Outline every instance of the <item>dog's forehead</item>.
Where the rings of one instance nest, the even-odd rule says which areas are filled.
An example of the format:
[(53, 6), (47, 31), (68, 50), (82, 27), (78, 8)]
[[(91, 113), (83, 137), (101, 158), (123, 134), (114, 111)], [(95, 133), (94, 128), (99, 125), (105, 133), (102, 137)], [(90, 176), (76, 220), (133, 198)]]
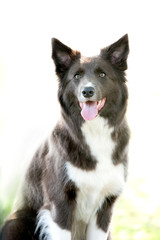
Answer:
[(100, 58), (96, 56), (94, 57), (86, 57), (82, 56), (80, 59), (80, 66), (86, 68), (91, 67), (89, 68), (94, 68), (97, 64), (98, 66), (99, 61), (100, 63)]
[(97, 55), (99, 56), (89, 57), (83, 57), (83, 55), (80, 59), (79, 65), (80, 69), (82, 69), (86, 71), (90, 71), (93, 72), (97, 70), (100, 70), (105, 72), (109, 74), (107, 75), (113, 75), (114, 77), (114, 72), (109, 61), (108, 61), (104, 59), (101, 56)]
[(81, 56), (80, 61), (80, 63), (81, 65), (90, 64), (93, 62), (95, 57), (89, 57)]
[(87, 69), (91, 68), (89, 69), (95, 69), (99, 68), (104, 69), (111, 71), (112, 67), (111, 69), (111, 64), (109, 63), (110, 62), (104, 59), (99, 55), (98, 56), (90, 57), (83, 57), (83, 55), (80, 59), (80, 63), (79, 61), (80, 67), (81, 67), (85, 69), (85, 68)]
[(109, 62), (101, 57), (99, 54), (98, 56), (88, 57), (81, 56), (80, 59), (79, 59), (73, 64), (69, 70), (68, 74), (69, 78), (73, 78), (71, 77), (77, 72), (81, 71), (87, 73), (85, 74), (90, 73), (92, 74), (98, 70), (104, 71), (107, 75), (113, 78), (114, 78), (115, 75), (113, 70)]

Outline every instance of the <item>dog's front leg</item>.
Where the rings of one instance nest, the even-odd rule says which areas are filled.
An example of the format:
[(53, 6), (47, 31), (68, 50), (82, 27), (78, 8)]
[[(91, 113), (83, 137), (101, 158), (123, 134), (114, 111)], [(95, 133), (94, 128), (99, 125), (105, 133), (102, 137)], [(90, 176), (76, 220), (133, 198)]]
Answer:
[(109, 233), (109, 229), (108, 227), (107, 231), (105, 231), (98, 227), (100, 226), (97, 226), (97, 217), (96, 215), (93, 217), (92, 218), (87, 229), (87, 240), (108, 240)]
[(103, 204), (99, 210), (97, 212), (91, 219), (89, 225), (87, 229), (87, 240), (110, 240), (110, 225), (112, 214), (113, 206), (115, 201), (117, 197), (108, 197), (110, 198), (106, 198)]
[(67, 230), (68, 229), (63, 229), (60, 225), (53, 220), (53, 217), (51, 213), (52, 212), (47, 209), (41, 209), (38, 215), (37, 222), (37, 227), (36, 231), (38, 231), (40, 232), (39, 237), (40, 240), (44, 239), (45, 240), (71, 240), (71, 231)]

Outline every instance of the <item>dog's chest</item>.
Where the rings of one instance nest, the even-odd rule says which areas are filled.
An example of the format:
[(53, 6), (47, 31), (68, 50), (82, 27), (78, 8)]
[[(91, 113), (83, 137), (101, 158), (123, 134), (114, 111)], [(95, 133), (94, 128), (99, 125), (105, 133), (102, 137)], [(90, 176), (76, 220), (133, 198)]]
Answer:
[(112, 195), (118, 195), (122, 190), (124, 183), (124, 168), (122, 164), (115, 166), (112, 161), (112, 155), (115, 148), (116, 144), (112, 139), (111, 135), (113, 131), (113, 128), (109, 128), (107, 123), (102, 117), (98, 117), (92, 121), (85, 122), (82, 127), (82, 132), (86, 142), (90, 149), (91, 155), (97, 160), (97, 164), (95, 169), (90, 171), (83, 170), (74, 166), (70, 163), (67, 163), (67, 169), (69, 177), (75, 183), (79, 190), (77, 196), (77, 205), (76, 214), (78, 219), (83, 221), (87, 223), (92, 215), (96, 213), (96, 212), (103, 202), (106, 197)]

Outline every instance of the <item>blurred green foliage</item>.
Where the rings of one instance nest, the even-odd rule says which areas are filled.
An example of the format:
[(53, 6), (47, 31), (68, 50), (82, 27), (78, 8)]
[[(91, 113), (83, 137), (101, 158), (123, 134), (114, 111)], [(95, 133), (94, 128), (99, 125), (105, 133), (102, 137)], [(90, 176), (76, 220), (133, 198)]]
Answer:
[[(157, 206), (153, 200), (157, 196), (151, 196), (149, 192), (149, 187), (145, 179), (133, 179), (129, 184), (126, 193), (124, 190), (124, 195), (121, 196), (117, 203), (114, 211), (113, 226), (113, 239), (120, 240), (160, 240), (160, 202)], [(147, 189), (141, 187), (147, 184)]]
[(18, 179), (14, 181), (14, 184), (12, 184), (12, 188), (7, 188), (8, 190), (6, 195), (6, 191), (1, 187), (0, 186), (1, 191), (0, 189), (0, 226), (2, 225), (4, 221), (11, 212), (14, 204), (15, 198), (16, 193), (19, 185), (18, 180)]
[(131, 204), (128, 200), (123, 197), (117, 202), (113, 222), (113, 239), (120, 240), (159, 240), (160, 238), (160, 208), (158, 209), (157, 209), (156, 213), (150, 214), (145, 213), (135, 208), (134, 204)]
[(5, 219), (9, 214), (11, 212), (12, 206), (12, 201), (11, 201), (6, 205), (5, 203), (5, 208), (3, 204), (0, 204), (0, 227), (2, 225)]

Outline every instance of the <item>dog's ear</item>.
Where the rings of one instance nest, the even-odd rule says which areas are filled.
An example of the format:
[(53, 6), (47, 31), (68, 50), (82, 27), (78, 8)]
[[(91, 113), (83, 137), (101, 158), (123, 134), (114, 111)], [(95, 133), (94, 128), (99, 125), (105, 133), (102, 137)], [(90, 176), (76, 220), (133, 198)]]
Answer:
[(127, 68), (127, 59), (129, 52), (129, 46), (128, 39), (128, 35), (126, 34), (116, 42), (111, 45), (110, 46), (106, 48), (101, 50), (101, 56), (107, 60), (108, 60), (117, 68), (122, 71), (126, 70)]
[(63, 76), (67, 70), (71, 65), (77, 58), (80, 58), (80, 53), (76, 51), (73, 50), (59, 41), (58, 39), (52, 38), (52, 59), (54, 60), (56, 68), (56, 72), (60, 77), (64, 77)]

